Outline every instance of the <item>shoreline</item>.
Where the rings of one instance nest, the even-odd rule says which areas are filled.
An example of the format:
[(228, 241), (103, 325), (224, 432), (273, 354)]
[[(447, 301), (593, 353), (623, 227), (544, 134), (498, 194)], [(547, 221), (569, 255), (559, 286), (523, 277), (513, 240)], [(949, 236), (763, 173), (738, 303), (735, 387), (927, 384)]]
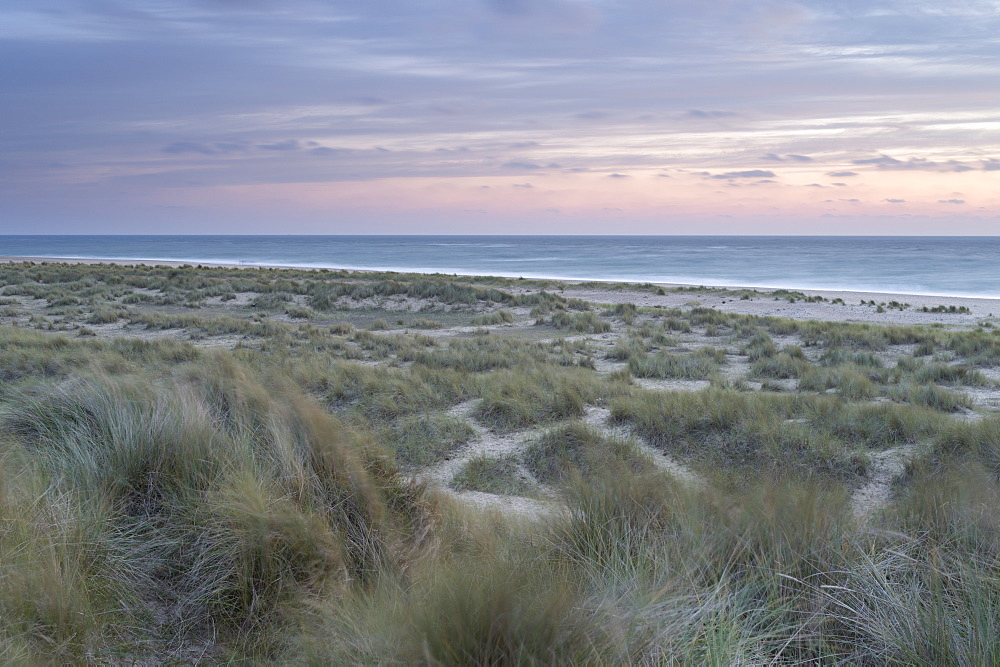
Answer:
[[(972, 296), (955, 296), (893, 292), (737, 285), (718, 285), (585, 279), (525, 278), (532, 280), (548, 280), (565, 283), (565, 295), (600, 303), (616, 303), (631, 302), (639, 306), (678, 307), (696, 305), (751, 315), (788, 317), (799, 320), (849, 321), (888, 324), (938, 324), (973, 326), (983, 319), (1000, 315), (1000, 297)], [(434, 275), (430, 272), (395, 271), (390, 270), (246, 263), (206, 262), (195, 260), (117, 259), (99, 258), (17, 256), (0, 256), (0, 263), (103, 264), (122, 266), (162, 266), (175, 268), (186, 265), (210, 268), (295, 270), (305, 271), (342, 270), (363, 274), (389, 272)], [(797, 292), (826, 299), (823, 303), (766, 299), (769, 295), (782, 290)], [(859, 301), (873, 301), (880, 304), (894, 301), (910, 305), (904, 310), (889, 310), (879, 314), (874, 306), (861, 305)], [(711, 290), (750, 290), (758, 292), (761, 296), (742, 301), (723, 292), (713, 294)], [(649, 284), (672, 290), (665, 295), (657, 295), (645, 290), (631, 290), (616, 287), (620, 285), (640, 286)], [(942, 306), (968, 307), (969, 313), (926, 313), (919, 309)], [(607, 289), (595, 287), (593, 283), (608, 283)], [(463, 277), (475, 277), (482, 274), (454, 274)], [(843, 299), (844, 305), (831, 303), (834, 299)], [(489, 276), (513, 280), (517, 277)]]

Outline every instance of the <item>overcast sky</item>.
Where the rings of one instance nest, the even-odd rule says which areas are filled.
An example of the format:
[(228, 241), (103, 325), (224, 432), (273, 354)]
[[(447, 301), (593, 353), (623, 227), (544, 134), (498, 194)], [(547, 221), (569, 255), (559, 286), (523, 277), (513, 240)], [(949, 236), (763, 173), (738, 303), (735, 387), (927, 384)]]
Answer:
[(351, 2), (294, 0), (3, 0), (0, 11), (0, 233), (295, 233), (1000, 234), (1000, 1), (847, 0), (829, 2), (597, 0), (372, 0)]

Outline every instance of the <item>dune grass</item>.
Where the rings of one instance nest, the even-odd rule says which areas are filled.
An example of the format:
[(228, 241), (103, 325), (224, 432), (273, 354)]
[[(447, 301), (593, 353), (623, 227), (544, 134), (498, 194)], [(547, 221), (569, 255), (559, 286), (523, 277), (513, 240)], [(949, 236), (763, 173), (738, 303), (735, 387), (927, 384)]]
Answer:
[[(225, 357), (215, 356), (164, 381), (94, 375), (55, 387), (27, 389), (15, 399), (18, 409), (5, 415), (5, 427), (14, 438), (7, 460), (26, 459), (19, 476), (39, 480), (54, 518), (24, 524), (27, 535), (5, 538), (49, 552), (45, 558), (25, 554), (21, 586), (44, 588), (16, 592), (25, 636), (42, 648), (55, 639), (55, 658), (91, 649), (87, 638), (119, 627), (197, 636), (211, 628), (240, 650), (269, 653), (281, 642), (269, 631), (281, 627), (286, 610), (309, 591), (354, 585), (404, 566), (407, 551), (418, 543), (419, 523), (426, 511), (417, 488), (408, 487), (374, 443), (346, 427), (289, 386), (268, 388)], [(11, 521), (40, 508), (24, 497), (4, 505)], [(52, 588), (66, 586), (62, 595)]]
[(510, 454), (497, 456), (479, 455), (468, 461), (452, 480), (451, 487), (457, 491), (476, 491), (484, 493), (521, 496), (534, 494), (535, 486), (521, 476), (518, 466), (518, 456)]
[[(2, 306), (16, 311), (0, 333), (0, 662), (7, 664), (184, 663), (431, 664), (993, 664), (1000, 654), (1000, 423), (972, 398), (996, 389), (989, 367), (1000, 363), (998, 332), (797, 321), (728, 314), (697, 306), (674, 309), (592, 304), (564, 296), (556, 282), (397, 274), (148, 267), (1, 265)], [(442, 489), (427, 488), (413, 478), (474, 443), (484, 428), (524, 449), (471, 458)], [(532, 518), (475, 509), (458, 501), (454, 489), (543, 497), (552, 510)], [(711, 378), (711, 388), (693, 393), (643, 390), (631, 385), (631, 377)], [(855, 490), (879, 478), (887, 485), (885, 503), (858, 513)], [(529, 309), (543, 327), (503, 327), (472, 337), (464, 327), (505, 325)], [(669, 473), (646, 444), (693, 468), (699, 483)], [(884, 479), (882, 458), (906, 451), (909, 457), (898, 479)], [(587, 424), (596, 407), (610, 407), (612, 431)], [(752, 390), (753, 378), (789, 387), (790, 391)], [(627, 363), (607, 369), (601, 357)]]
[(652, 469), (652, 465), (630, 440), (617, 437), (608, 437), (581, 422), (573, 422), (547, 431), (524, 452), (524, 461), (529, 471), (540, 481), (547, 483), (567, 483), (574, 478), (592, 479), (647, 472)]

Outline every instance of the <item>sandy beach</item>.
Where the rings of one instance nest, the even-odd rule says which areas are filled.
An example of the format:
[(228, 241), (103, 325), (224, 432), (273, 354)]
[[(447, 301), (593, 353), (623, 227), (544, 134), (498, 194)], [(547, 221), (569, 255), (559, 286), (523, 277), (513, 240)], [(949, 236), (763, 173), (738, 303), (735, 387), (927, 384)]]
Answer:
[[(878, 323), (885, 324), (935, 324), (964, 327), (975, 326), (985, 319), (1000, 316), (1000, 298), (919, 295), (885, 292), (801, 289), (793, 290), (808, 296), (821, 297), (827, 301), (790, 301), (786, 298), (773, 296), (781, 290), (745, 285), (686, 285), (675, 283), (652, 283), (664, 288), (666, 295), (655, 294), (647, 289), (619, 288), (620, 283), (610, 283), (608, 288), (595, 287), (590, 281), (559, 280), (567, 286), (561, 295), (599, 303), (633, 303), (638, 306), (673, 308), (696, 306), (713, 308), (723, 312), (808, 320)], [(0, 256), (0, 263), (22, 263), (106, 264), (124, 266), (162, 266), (177, 267), (193, 264), (212, 268), (321, 270), (316, 267), (301, 267), (289, 265), (274, 265), (129, 259), (70, 258), (16, 256)], [(940, 306), (967, 308), (967, 313), (923, 312), (923, 308), (933, 309)], [(755, 290), (760, 293), (746, 300), (725, 292), (738, 290)], [(878, 313), (878, 305), (891, 303), (908, 304), (904, 309), (886, 307)], [(674, 291), (674, 289), (705, 286), (706, 290)], [(326, 267), (334, 271), (338, 267)], [(843, 303), (834, 303), (839, 298)], [(872, 300), (877, 305), (868, 305)]]

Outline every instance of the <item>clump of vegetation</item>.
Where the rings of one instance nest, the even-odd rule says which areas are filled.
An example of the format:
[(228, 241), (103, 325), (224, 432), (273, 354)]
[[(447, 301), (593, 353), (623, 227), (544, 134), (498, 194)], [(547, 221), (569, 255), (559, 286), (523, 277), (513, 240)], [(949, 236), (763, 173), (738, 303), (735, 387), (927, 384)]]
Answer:
[(285, 314), (294, 319), (314, 319), (318, 314), (310, 308), (291, 304), (285, 307)]
[(94, 637), (115, 628), (149, 632), (151, 604), (166, 606), (170, 633), (193, 637), (212, 625), (229, 640), (252, 650), (271, 650), (281, 641), (270, 633), (315, 586), (346, 588), (405, 564), (408, 542), (419, 538), (413, 531), (425, 510), (418, 491), (399, 479), (373, 443), (354, 433), (289, 387), (269, 389), (230, 360), (218, 356), (209, 363), (164, 383), (97, 375), (59, 386), (29, 390), (17, 398), (19, 409), (4, 419), (17, 451), (34, 455), (15, 466), (28, 485), (41, 483), (48, 494), (64, 499), (59, 523), (28, 521), (38, 507), (18, 486), (4, 507), (6, 525), (21, 524), (19, 532), (5, 534), (0, 548), (12, 556), (4, 564), (19, 569), (17, 588), (0, 590), (4, 603), (19, 598), (19, 608), (7, 608), (8, 628), (20, 628), (26, 639), (67, 658), (87, 650)]
[(779, 379), (798, 378), (811, 367), (804, 359), (785, 352), (776, 355), (759, 359), (751, 364), (751, 374), (757, 377)]
[(662, 351), (652, 356), (638, 357), (630, 357), (628, 365), (629, 371), (634, 377), (649, 378), (696, 379), (707, 379), (718, 371), (720, 365), (724, 359), (724, 353), (713, 348), (704, 347), (693, 353), (678, 354)]
[(393, 451), (400, 465), (411, 468), (435, 463), (443, 459), (474, 437), (475, 433), (466, 421), (460, 419), (439, 414), (432, 413), (408, 416), (380, 429), (379, 439), (388, 451)]
[(479, 455), (469, 460), (462, 469), (452, 480), (451, 485), (457, 491), (476, 491), (486, 493), (508, 495), (531, 495), (535, 486), (521, 476), (516, 455), (508, 455), (499, 456)]
[(551, 316), (549, 323), (557, 329), (570, 329), (575, 332), (594, 334), (603, 333), (611, 330), (611, 326), (609, 322), (601, 319), (594, 312), (584, 312), (571, 315), (564, 311), (558, 311)]
[(483, 377), (480, 389), (481, 400), (474, 413), (475, 418), (492, 428), (500, 430), (510, 430), (541, 423), (579, 417), (583, 415), (586, 404), (595, 402), (604, 392), (601, 384), (587, 371), (575, 368), (556, 369), (543, 366), (536, 369), (518, 371), (500, 370)]
[(967, 314), (971, 312), (967, 306), (943, 305), (930, 307), (924, 306), (921, 308), (922, 312), (940, 313), (963, 314)]
[(626, 439), (606, 436), (581, 422), (572, 422), (566, 425), (547, 431), (525, 451), (524, 459), (528, 470), (540, 481), (548, 483), (563, 483), (578, 476), (587, 479), (593, 479), (624, 474), (638, 474), (650, 471), (653, 465), (639, 452), (634, 443)]
[(484, 326), (497, 325), (514, 322), (514, 315), (509, 311), (501, 309), (473, 317), (471, 323), (474, 326)]

